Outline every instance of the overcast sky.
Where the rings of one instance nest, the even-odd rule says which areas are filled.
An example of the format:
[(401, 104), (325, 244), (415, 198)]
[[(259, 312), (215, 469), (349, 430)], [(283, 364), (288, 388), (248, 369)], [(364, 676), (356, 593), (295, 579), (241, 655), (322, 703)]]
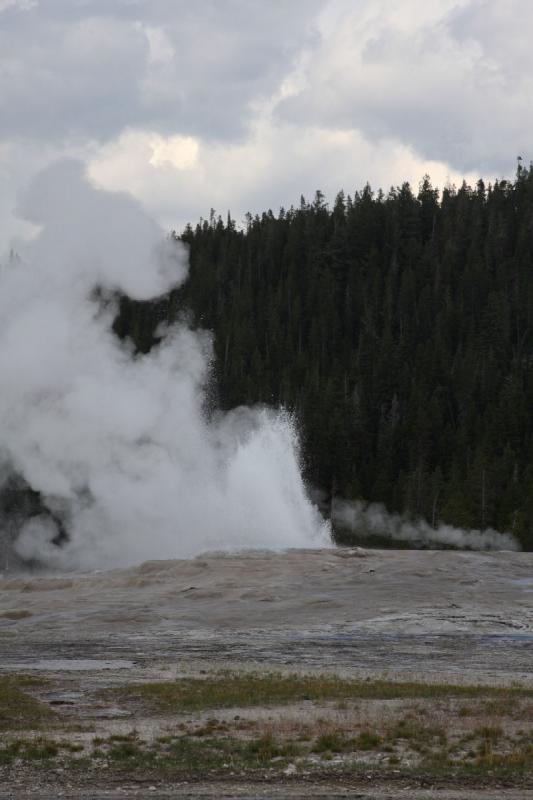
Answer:
[(130, 190), (166, 228), (177, 228), (208, 214), (211, 206), (224, 215), (229, 208), (239, 223), (245, 212), (290, 206), (320, 187), (331, 200), (341, 187), (349, 194), (369, 181), (376, 189), (409, 180), (415, 185), (427, 171), (435, 184), (513, 175), (518, 154), (528, 163), (533, 154), (533, 58), (530, 37), (533, 26), (533, 4), (526, 0), (258, 0), (53, 0), (0, 0), (0, 235), (2, 245), (26, 230), (13, 220), (16, 193), (35, 171), (58, 156), (73, 155), (84, 160), (94, 181), (108, 188)]

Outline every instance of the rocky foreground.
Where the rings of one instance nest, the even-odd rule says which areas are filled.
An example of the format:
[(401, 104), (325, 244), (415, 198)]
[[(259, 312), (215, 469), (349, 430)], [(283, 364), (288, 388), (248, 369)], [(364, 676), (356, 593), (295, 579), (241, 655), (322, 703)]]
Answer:
[(129, 569), (78, 575), (3, 575), (0, 583), (0, 797), (63, 797), (133, 796), (322, 797), (392, 797), (526, 797), (533, 783), (533, 553), (332, 550), (209, 554), (190, 561), (149, 562)]

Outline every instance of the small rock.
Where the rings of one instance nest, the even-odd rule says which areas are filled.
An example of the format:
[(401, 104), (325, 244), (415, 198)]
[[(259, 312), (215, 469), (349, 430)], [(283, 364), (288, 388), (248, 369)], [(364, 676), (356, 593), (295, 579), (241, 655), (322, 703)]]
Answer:
[(296, 773), (297, 769), (296, 765), (292, 763), (290, 763), (283, 772), (286, 775), (292, 775)]

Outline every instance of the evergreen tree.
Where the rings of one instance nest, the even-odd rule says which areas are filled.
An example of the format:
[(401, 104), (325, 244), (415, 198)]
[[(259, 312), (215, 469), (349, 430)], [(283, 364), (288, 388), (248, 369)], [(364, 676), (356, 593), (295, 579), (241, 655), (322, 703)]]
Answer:
[(155, 344), (160, 321), (173, 320), (189, 307), (197, 324), (213, 331), (217, 391), (222, 407), (258, 402), (284, 406), (297, 412), (302, 435), (307, 478), (330, 498), (336, 494), (384, 502), (390, 510), (423, 516), (434, 526), (440, 521), (468, 527), (492, 526), (512, 531), (526, 548), (533, 548), (533, 171), (519, 166), (515, 180), (437, 190), (425, 175), (415, 196), (409, 184), (376, 195), (368, 185), (352, 196), (339, 192), (331, 210), (319, 190), (310, 204), (302, 197), (298, 207), (246, 217), (242, 231), (228, 215), (226, 223), (212, 211), (208, 220), (186, 228), (181, 238), (190, 247), (191, 275), (184, 287), (164, 300), (149, 305), (123, 300), (115, 326), (118, 335), (131, 337), (141, 352)]

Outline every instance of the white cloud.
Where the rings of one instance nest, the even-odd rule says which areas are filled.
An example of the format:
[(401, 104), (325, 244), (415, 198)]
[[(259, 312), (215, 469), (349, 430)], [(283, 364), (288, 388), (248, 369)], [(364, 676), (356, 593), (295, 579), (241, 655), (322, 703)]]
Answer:
[[(101, 147), (94, 147), (92, 163), (99, 165), (100, 175), (104, 176), (111, 172), (118, 180), (127, 180), (127, 175), (133, 165), (143, 163), (157, 168), (170, 166), (176, 170), (184, 170), (193, 168), (198, 161), (199, 143), (194, 137), (186, 136), (177, 136), (165, 137), (155, 132), (129, 129), (125, 131), (115, 140)], [(106, 183), (105, 176), (102, 182)]]
[(529, 131), (533, 126), (533, 61), (528, 34), (533, 23), (533, 7), (525, 0), (496, 3), (492, 0), (407, 0), (395, 4), (387, 0), (298, 0), (288, 4), (265, 3), (261, 0), (207, 0), (194, 6), (183, 0), (0, 0), (0, 174), (3, 190), (0, 202), (0, 226), (4, 241), (24, 229), (9, 216), (15, 194), (31, 173), (53, 157), (70, 154), (84, 159), (102, 185), (132, 190), (166, 226), (179, 226), (209, 213), (211, 207), (236, 214), (288, 205), (321, 187), (331, 198), (340, 187), (350, 192), (368, 182), (386, 189), (407, 179), (416, 183), (427, 170), (436, 182), (510, 174), (518, 154), (530, 160)]
[(525, 0), (513, 0), (508, 4), (496, 4), (487, 0), (437, 1), (422, 3), (416, 0), (394, 5), (384, 0), (367, 0), (356, 5), (340, 0), (331, 0), (321, 17), (322, 40), (307, 59), (303, 88), (280, 104), (279, 115), (301, 125), (309, 124), (359, 130), (371, 137), (395, 140), (413, 148), (424, 158), (435, 158), (462, 170), (474, 168), (496, 172), (510, 168), (517, 153), (528, 148), (530, 129), (533, 123), (533, 108), (528, 100), (533, 91), (533, 61), (527, 33), (533, 23), (533, 7)]
[(149, 64), (168, 64), (173, 62), (176, 56), (176, 51), (168, 35), (162, 27), (154, 27), (146, 26), (145, 31), (149, 44), (150, 51), (149, 54)]
[(152, 149), (152, 155), (148, 163), (155, 167), (160, 167), (168, 164), (178, 170), (185, 169), (190, 169), (194, 167), (198, 159), (199, 145), (197, 140), (192, 137), (184, 137), (180, 136), (164, 137), (154, 134), (150, 142)]
[[(267, 112), (257, 120), (251, 136), (241, 142), (204, 142), (199, 145), (193, 162), (179, 170), (167, 163), (155, 168), (150, 134), (132, 132), (95, 153), (90, 163), (90, 175), (97, 183), (108, 189), (127, 189), (142, 201), (145, 206), (169, 228), (181, 228), (188, 222), (195, 223), (200, 216), (207, 217), (212, 206), (224, 216), (229, 209), (240, 224), (246, 212), (260, 213), (270, 207), (276, 214), (282, 206), (298, 205), (302, 192), (309, 200), (319, 188), (332, 200), (341, 187), (349, 194), (362, 187), (370, 176), (375, 188), (397, 185), (408, 179), (416, 186), (425, 173), (430, 173), (435, 184), (442, 186), (448, 182), (461, 182), (462, 174), (439, 162), (421, 159), (408, 147), (389, 140), (372, 143), (358, 132), (274, 123)], [(466, 176), (475, 181), (476, 175)]]

